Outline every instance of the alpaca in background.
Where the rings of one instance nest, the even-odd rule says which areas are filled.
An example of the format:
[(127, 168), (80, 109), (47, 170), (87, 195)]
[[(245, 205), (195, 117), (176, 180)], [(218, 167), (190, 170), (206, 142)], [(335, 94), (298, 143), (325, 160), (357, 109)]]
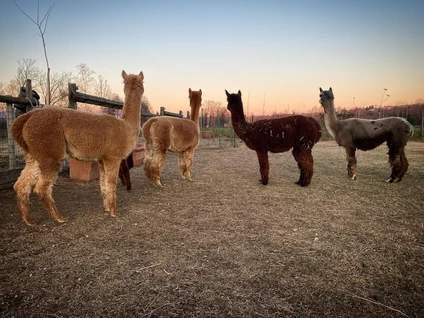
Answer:
[(34, 110), (18, 117), (14, 122), (11, 129), (13, 136), (25, 153), (26, 165), (14, 186), (17, 195), (18, 207), (23, 221), (28, 225), (34, 224), (29, 215), (29, 196), (32, 190), (38, 195), (45, 208), (53, 218), (60, 222), (68, 221), (60, 215), (52, 197), (52, 190), (60, 168), (67, 155), (74, 158), (86, 161), (98, 161), (100, 168), (100, 187), (103, 200), (104, 209), (110, 212), (111, 216), (117, 216), (116, 207), (116, 185), (119, 167), (121, 160), (129, 155), (134, 148), (140, 131), (141, 99), (144, 92), (143, 81), (144, 77), (142, 72), (138, 75), (129, 75), (122, 70), (125, 98), (121, 120), (110, 115), (81, 112), (67, 108), (50, 106)]
[(179, 174), (181, 179), (187, 179), (193, 182), (192, 175), (192, 166), (194, 158), (194, 153), (199, 141), (200, 130), (199, 127), (199, 114), (202, 98), (202, 90), (196, 91), (189, 90), (189, 95), (191, 111), (190, 114), (190, 120), (166, 116), (150, 118), (142, 127), (142, 132), (145, 142), (145, 157), (143, 165), (146, 177), (153, 185), (164, 186), (161, 180), (161, 171), (166, 159), (166, 155), (167, 151), (178, 152), (179, 156)]
[(122, 184), (126, 186), (127, 191), (131, 191), (132, 186), (131, 182), (130, 173), (130, 169), (134, 168), (133, 152), (131, 152), (129, 156), (121, 161), (119, 170), (119, 174), (118, 174)]
[(259, 120), (253, 123), (246, 123), (240, 91), (236, 94), (229, 94), (226, 90), (228, 104), (227, 108), (231, 113), (232, 124), (235, 132), (245, 143), (248, 148), (256, 151), (259, 163), (261, 178), (260, 182), (264, 185), (268, 184), (269, 176), (269, 167), (268, 152), (276, 153), (285, 152), (293, 148), (292, 153), (294, 158), (297, 162), (300, 170), (300, 175), (299, 180), (295, 183), (303, 187), (310, 185), (313, 174), (313, 164), (312, 149), (315, 143), (318, 142), (321, 136), (321, 127), (319, 123), (311, 117), (307, 117), (298, 115), (274, 119)]
[(320, 87), (320, 103), (324, 109), (324, 114), (325, 124), (329, 132), (335, 139), (338, 145), (344, 147), (346, 151), (348, 165), (347, 166), (348, 176), (355, 181), (357, 172), (357, 162), (355, 154), (357, 148), (364, 151), (371, 150), (386, 142), (389, 149), (389, 162), (392, 168), (392, 172), (387, 182), (401, 181), (408, 168), (408, 162), (404, 150), (407, 143), (414, 131), (412, 125), (404, 119), (399, 117), (389, 117), (380, 119), (372, 120), (353, 118), (342, 120), (338, 120), (334, 109), (334, 96), (331, 86), (328, 91), (323, 91)]

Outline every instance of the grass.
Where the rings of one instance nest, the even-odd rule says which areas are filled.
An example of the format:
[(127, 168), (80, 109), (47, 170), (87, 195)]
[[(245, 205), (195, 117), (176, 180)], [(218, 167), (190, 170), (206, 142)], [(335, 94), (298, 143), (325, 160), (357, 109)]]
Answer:
[(31, 198), (31, 213), (37, 224), (28, 228), (17, 216), (13, 190), (0, 191), (2, 210), (0, 226), (0, 282), (0, 316), (6, 317), (300, 317), (422, 317), (424, 313), (424, 217), (422, 210), (424, 203), (424, 144), (410, 142), (405, 150), (411, 167), (402, 182), (389, 184), (382, 181), (390, 175), (385, 146), (366, 152), (358, 152), (358, 180), (347, 180), (344, 150), (332, 142), (320, 142), (314, 147), (315, 173), (310, 187), (300, 188), (294, 184), (300, 174), (290, 152), (270, 155), (270, 182), (268, 186), (260, 185), (256, 154), (242, 145), (236, 148), (215, 149), (201, 148), (196, 151), (194, 165), (194, 182), (178, 180), (177, 155), (169, 153), (163, 172), (165, 188), (159, 189), (148, 184), (140, 167), (131, 170), (133, 190), (129, 193), (119, 184), (117, 193), (119, 218), (112, 218), (103, 211), (97, 182), (79, 183), (60, 176), (52, 194), (61, 213), (70, 219), (66, 224), (54, 223), (35, 197)]

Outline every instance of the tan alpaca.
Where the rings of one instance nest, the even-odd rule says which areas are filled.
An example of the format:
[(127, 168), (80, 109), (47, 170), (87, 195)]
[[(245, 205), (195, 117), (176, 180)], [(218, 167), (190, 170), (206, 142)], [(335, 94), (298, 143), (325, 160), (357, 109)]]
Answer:
[(104, 209), (110, 212), (111, 216), (117, 216), (116, 207), (116, 183), (120, 162), (134, 149), (140, 129), (141, 99), (144, 92), (143, 81), (144, 77), (142, 72), (138, 75), (129, 75), (123, 70), (124, 87), (125, 99), (121, 119), (105, 114), (97, 114), (82, 112), (71, 109), (51, 106), (31, 111), (17, 118), (12, 127), (12, 133), (16, 141), (25, 153), (26, 165), (14, 186), (17, 196), (18, 208), (24, 222), (28, 225), (34, 224), (29, 215), (29, 196), (32, 190), (37, 194), (47, 211), (59, 222), (65, 222), (68, 220), (60, 215), (52, 197), (52, 189), (62, 163), (67, 155), (74, 158), (87, 161), (98, 161), (100, 168), (100, 187), (103, 200)]
[(150, 118), (142, 127), (142, 133), (145, 140), (145, 152), (144, 167), (145, 175), (152, 184), (164, 186), (161, 180), (161, 171), (166, 159), (166, 151), (179, 152), (179, 173), (181, 179), (188, 179), (192, 182), (192, 168), (194, 153), (199, 141), (199, 136), (200, 132), (199, 125), (199, 111), (200, 111), (202, 91), (193, 91), (189, 88), (189, 95), (191, 111), (190, 120), (166, 116)]

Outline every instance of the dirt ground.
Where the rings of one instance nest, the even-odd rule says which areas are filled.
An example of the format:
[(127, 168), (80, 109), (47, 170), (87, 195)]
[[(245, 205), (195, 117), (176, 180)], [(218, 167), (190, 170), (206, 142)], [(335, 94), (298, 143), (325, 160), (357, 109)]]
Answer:
[(26, 226), (18, 217), (13, 189), (0, 191), (1, 212), (0, 233), (0, 317), (424, 317), (424, 143), (410, 142), (405, 150), (411, 166), (402, 183), (389, 184), (382, 181), (390, 175), (385, 146), (369, 152), (358, 152), (358, 180), (347, 180), (344, 150), (332, 141), (318, 143), (314, 149), (315, 173), (310, 187), (302, 188), (294, 184), (300, 174), (290, 152), (270, 155), (270, 183), (266, 186), (261, 185), (256, 154), (243, 145), (221, 149), (199, 148), (195, 155), (194, 182), (178, 180), (177, 156), (169, 153), (163, 173), (164, 189), (148, 185), (141, 166), (131, 170), (133, 190), (129, 193), (119, 183), (117, 194), (118, 219), (103, 213), (98, 181), (88, 183), (74, 182), (63, 176), (58, 178), (53, 194), (61, 214), (70, 220), (61, 225), (50, 218), (35, 196), (31, 196), (31, 216), (38, 223), (32, 227)]

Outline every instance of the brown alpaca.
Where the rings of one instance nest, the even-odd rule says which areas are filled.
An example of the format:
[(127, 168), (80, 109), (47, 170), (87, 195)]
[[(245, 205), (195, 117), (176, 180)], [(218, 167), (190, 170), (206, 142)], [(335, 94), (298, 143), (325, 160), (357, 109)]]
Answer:
[(180, 178), (192, 181), (192, 168), (194, 153), (199, 141), (199, 136), (200, 132), (199, 125), (199, 114), (202, 98), (202, 91), (193, 91), (189, 88), (189, 95), (191, 111), (190, 116), (190, 120), (166, 116), (150, 118), (142, 127), (142, 132), (145, 142), (145, 158), (143, 164), (146, 177), (153, 185), (164, 186), (161, 180), (161, 171), (166, 159), (166, 151), (179, 152), (179, 170)]
[(119, 174), (118, 174), (121, 181), (122, 185), (126, 185), (127, 191), (130, 191), (132, 187), (130, 176), (130, 169), (134, 167), (133, 155), (132, 151), (129, 156), (121, 161), (119, 170)]
[(52, 189), (62, 163), (67, 155), (74, 158), (86, 161), (98, 161), (100, 168), (100, 186), (104, 209), (110, 212), (111, 216), (117, 216), (116, 207), (116, 183), (120, 162), (134, 149), (140, 129), (141, 99), (144, 92), (143, 80), (144, 76), (142, 72), (138, 75), (128, 75), (123, 70), (125, 100), (122, 112), (122, 120), (110, 115), (87, 113), (71, 109), (52, 106), (34, 110), (18, 117), (13, 124), (12, 133), (16, 141), (25, 153), (26, 165), (14, 186), (17, 196), (18, 208), (23, 221), (30, 226), (34, 224), (29, 215), (29, 196), (32, 190), (38, 195), (44, 206), (51, 216), (59, 222), (64, 222), (68, 220), (60, 215), (52, 197)]
[(261, 181), (263, 185), (268, 184), (269, 176), (269, 167), (268, 152), (276, 153), (285, 152), (293, 148), (292, 153), (294, 158), (297, 162), (300, 170), (300, 175), (299, 180), (295, 183), (303, 187), (310, 185), (313, 174), (313, 164), (312, 149), (315, 143), (318, 142), (321, 136), (321, 127), (317, 121), (311, 117), (307, 117), (298, 115), (274, 119), (261, 120), (251, 123), (246, 123), (240, 91), (236, 94), (229, 94), (226, 90), (228, 104), (227, 108), (231, 113), (232, 124), (235, 132), (245, 143), (248, 148), (256, 151), (260, 167)]
[(324, 109), (324, 118), (327, 129), (335, 139), (338, 145), (344, 147), (346, 151), (348, 166), (347, 165), (348, 175), (351, 179), (355, 180), (357, 171), (356, 165), (357, 161), (355, 156), (356, 148), (364, 151), (371, 150), (386, 142), (389, 149), (389, 162), (392, 167), (392, 174), (386, 182), (401, 181), (408, 168), (408, 162), (406, 158), (404, 150), (408, 140), (413, 134), (413, 126), (403, 118), (397, 117), (390, 117), (373, 120), (360, 119), (354, 118), (343, 120), (338, 120), (334, 108), (334, 96), (331, 86), (328, 91), (323, 91), (320, 87), (320, 103)]

